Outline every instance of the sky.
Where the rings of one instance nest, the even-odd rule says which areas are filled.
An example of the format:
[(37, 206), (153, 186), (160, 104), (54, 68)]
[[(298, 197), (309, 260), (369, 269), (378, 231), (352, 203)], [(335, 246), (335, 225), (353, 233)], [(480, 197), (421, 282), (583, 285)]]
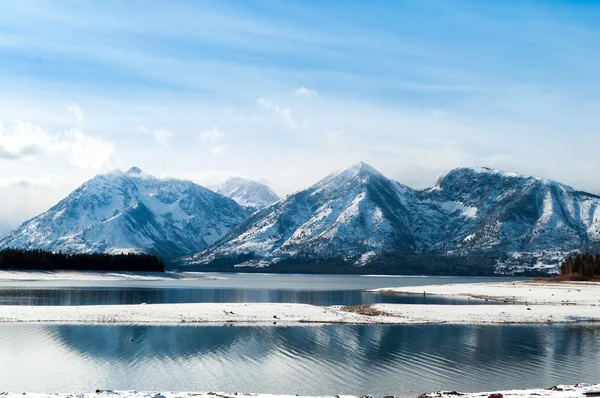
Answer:
[(48, 208), (95, 174), (137, 166), (156, 176), (190, 179), (202, 185), (215, 185), (234, 175), (267, 182), (281, 196), (302, 189), (334, 171), (363, 160), (401, 183), (417, 188), (433, 185), (437, 178), (455, 167), (487, 166), (556, 180), (582, 190), (600, 193), (600, 23), (600, 1), (552, 0), (449, 1), (443, 0), (345, 1), (109, 0), (1, 0), (0, 11), (0, 225), (15, 226)]

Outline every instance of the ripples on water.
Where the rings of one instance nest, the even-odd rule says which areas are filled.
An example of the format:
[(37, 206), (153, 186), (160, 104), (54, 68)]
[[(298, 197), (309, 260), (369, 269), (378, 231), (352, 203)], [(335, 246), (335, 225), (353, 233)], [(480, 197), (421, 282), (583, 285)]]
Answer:
[(389, 394), (416, 396), (423, 392), (443, 389), (476, 391), (506, 388), (547, 387), (557, 384), (600, 380), (600, 329), (595, 326), (474, 326), (440, 325), (416, 326), (357, 326), (345, 325), (298, 327), (166, 327), (0, 325), (0, 386), (11, 391), (90, 391), (98, 388), (154, 390), (230, 391), (321, 395), (350, 394)]

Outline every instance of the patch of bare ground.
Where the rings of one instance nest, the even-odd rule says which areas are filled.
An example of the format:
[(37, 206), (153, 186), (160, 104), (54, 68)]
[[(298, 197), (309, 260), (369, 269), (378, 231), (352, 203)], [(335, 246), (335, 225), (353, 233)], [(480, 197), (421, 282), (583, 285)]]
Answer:
[(341, 308), (344, 311), (361, 315), (368, 316), (393, 316), (390, 313), (376, 309), (373, 305), (369, 304), (360, 304), (362, 305), (345, 306)]

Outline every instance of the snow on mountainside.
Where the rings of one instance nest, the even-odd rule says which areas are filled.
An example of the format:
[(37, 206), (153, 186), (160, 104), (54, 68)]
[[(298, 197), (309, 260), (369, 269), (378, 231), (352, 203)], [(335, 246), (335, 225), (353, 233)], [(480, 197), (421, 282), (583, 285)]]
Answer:
[(367, 261), (371, 253), (400, 250), (414, 250), (417, 244), (409, 228), (411, 224), (411, 215), (404, 206), (404, 193), (411, 190), (385, 177), (368, 165), (360, 163), (340, 173), (332, 174), (313, 186), (290, 196), (256, 213), (238, 227), (223, 241), (191, 259), (192, 262), (205, 263), (224, 257), (233, 257), (251, 254), (258, 258), (254, 263), (264, 260), (276, 262), (282, 259), (294, 257), (314, 261), (337, 258), (361, 264)]
[(276, 202), (280, 199), (278, 195), (272, 191), (269, 187), (261, 183), (243, 178), (237, 177), (229, 179), (215, 189), (216, 192), (232, 199), (242, 206), (249, 207), (255, 209), (261, 209)]
[(439, 180), (434, 187), (417, 191), (390, 180), (368, 165), (360, 163), (344, 171), (330, 176), (310, 188), (292, 195), (256, 213), (211, 248), (187, 259), (187, 264), (212, 264), (223, 260), (244, 265), (261, 265), (300, 259), (306, 262), (342, 261), (348, 264), (363, 265), (378, 260), (387, 253), (407, 253), (424, 256), (439, 255), (446, 259), (482, 256), (498, 263), (503, 271), (510, 271), (515, 264), (532, 263), (539, 267), (549, 264), (555, 267), (565, 257), (574, 252), (600, 249), (600, 197), (575, 190), (556, 182), (483, 168), (461, 168), (453, 170)]
[(138, 168), (134, 167), (125, 173), (118, 171), (96, 176), (85, 183), (48, 211), (28, 221), (0, 241), (0, 249), (9, 247), (70, 252), (152, 252), (169, 256), (185, 255), (204, 249), (227, 233), (247, 216), (247, 211), (232, 200), (189, 181), (171, 179), (161, 180), (145, 173)]
[(509, 268), (511, 264), (518, 264), (528, 259), (541, 265), (548, 262), (556, 264), (571, 253), (578, 251), (598, 251), (600, 247), (600, 197), (588, 193), (577, 191), (572, 188), (557, 182), (484, 168), (471, 169), (463, 168), (451, 171), (432, 188), (421, 193), (422, 197), (439, 201), (453, 201), (477, 210), (477, 216), (449, 231), (447, 237), (443, 239), (442, 248), (450, 253), (461, 254), (468, 254), (476, 250), (501, 252), (508, 255), (505, 265)]

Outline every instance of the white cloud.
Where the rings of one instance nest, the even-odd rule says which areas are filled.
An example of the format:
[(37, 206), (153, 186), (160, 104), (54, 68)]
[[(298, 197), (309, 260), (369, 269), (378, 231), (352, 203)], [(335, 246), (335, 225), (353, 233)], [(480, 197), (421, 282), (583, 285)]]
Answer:
[(305, 86), (301, 86), (296, 92), (297, 97), (306, 98), (317, 97), (319, 94), (317, 90), (313, 89), (306, 88)]
[(85, 169), (99, 169), (113, 164), (115, 148), (112, 142), (105, 141), (98, 136), (91, 135), (87, 135), (77, 130), (70, 130), (60, 135), (57, 146), (52, 150), (59, 154), (64, 154), (69, 162), (77, 167)]
[(227, 149), (227, 145), (222, 145), (221, 142), (225, 136), (216, 126), (211, 129), (207, 130), (200, 133), (197, 140), (201, 142), (209, 147), (209, 151), (216, 157)]
[(56, 134), (51, 134), (39, 126), (23, 122), (18, 122), (10, 129), (6, 129), (0, 122), (0, 159), (17, 160), (21, 159), (34, 160), (38, 156), (47, 155), (63, 157), (72, 164), (80, 168), (98, 169), (112, 163), (114, 155), (114, 144), (104, 140), (98, 136), (84, 134), (78, 130), (70, 130)]
[(78, 127), (81, 128), (83, 127), (85, 116), (82, 110), (77, 103), (73, 103), (67, 106), (67, 110), (75, 117), (78, 123), (77, 124)]
[(153, 133), (154, 141), (158, 144), (166, 148), (168, 148), (170, 139), (173, 135), (174, 134), (170, 131), (163, 129), (159, 129)]
[(49, 146), (50, 138), (44, 130), (39, 127), (20, 122), (16, 123), (11, 130), (7, 130), (0, 121), (0, 158), (10, 160), (14, 160), (34, 155), (39, 153), (44, 152), (44, 148)]
[(258, 103), (266, 109), (271, 110), (275, 112), (280, 115), (285, 122), (292, 128), (296, 128), (298, 125), (295, 120), (291, 113), (291, 109), (282, 107), (278, 104), (273, 102), (267, 98), (259, 98)]

